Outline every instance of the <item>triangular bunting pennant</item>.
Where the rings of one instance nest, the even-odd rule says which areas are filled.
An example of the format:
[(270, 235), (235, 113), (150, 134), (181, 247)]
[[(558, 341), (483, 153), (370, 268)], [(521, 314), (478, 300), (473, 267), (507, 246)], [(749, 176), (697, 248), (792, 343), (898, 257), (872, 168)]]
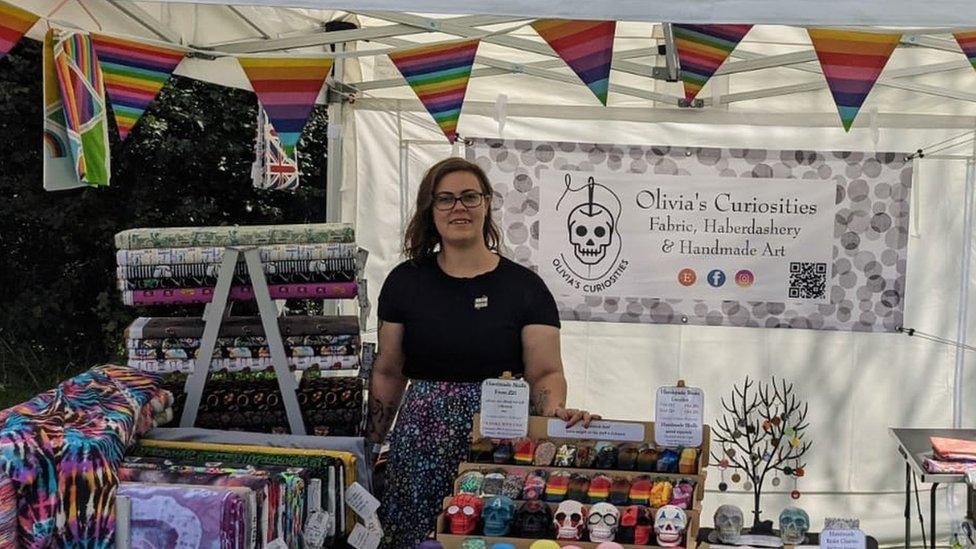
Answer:
[(418, 47), (390, 53), (389, 57), (425, 106), (450, 142), (454, 143), (457, 139), (457, 125), (471, 71), (480, 40), (474, 40)]
[(54, 64), (64, 109), (69, 147), (79, 181), (91, 185), (108, 185), (110, 176), (110, 160), (107, 116), (103, 78), (89, 36), (71, 31), (54, 44)]
[(183, 51), (154, 45), (150, 45), (101, 35), (92, 35), (92, 40), (104, 78), (107, 96), (111, 104), (118, 127), (120, 139), (125, 140), (134, 126), (168, 80), (185, 55)]
[(239, 61), (272, 125), (277, 132), (287, 156), (294, 159), (295, 148), (324, 82), (333, 65), (333, 58), (275, 58), (241, 57)]
[(603, 104), (607, 104), (608, 90), (616, 22), (612, 21), (602, 21), (545, 19), (535, 21), (531, 26), (581, 79)]
[(892, 53), (901, 39), (901, 34), (874, 33), (816, 28), (810, 28), (808, 33), (821, 64), (822, 70), (839, 112), (845, 131), (849, 131), (858, 112), (882, 71)]
[(753, 25), (745, 24), (718, 24), (696, 25), (673, 24), (672, 28), (674, 35), (675, 45), (680, 67), (680, 76), (683, 83), (686, 99), (691, 102), (750, 30)]
[(0, 0), (0, 59), (2, 59), (18, 42), (25, 33), (36, 23), (40, 16), (38, 16)]
[(79, 179), (72, 161), (64, 109), (61, 97), (54, 57), (55, 32), (52, 28), (46, 33), (43, 45), (42, 64), (42, 91), (44, 102), (43, 141), (43, 188), (48, 192), (88, 186)]
[(954, 33), (954, 37), (973, 67), (976, 68), (976, 31), (969, 31), (965, 32)]

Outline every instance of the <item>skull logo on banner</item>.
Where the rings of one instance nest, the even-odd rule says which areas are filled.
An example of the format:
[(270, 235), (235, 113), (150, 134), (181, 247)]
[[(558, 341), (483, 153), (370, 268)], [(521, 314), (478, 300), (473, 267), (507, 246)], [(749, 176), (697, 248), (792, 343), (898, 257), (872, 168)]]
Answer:
[(459, 535), (467, 535), (472, 533), (476, 530), (483, 508), (483, 503), (481, 498), (470, 494), (463, 493), (456, 496), (451, 500), (446, 513), (450, 523), (450, 530), (452, 534)]
[(687, 526), (687, 517), (685, 512), (678, 507), (671, 505), (666, 505), (658, 510), (655, 516), (654, 525), (658, 545), (666, 547), (674, 547), (680, 544), (685, 530)]
[(594, 542), (613, 541), (617, 532), (620, 513), (617, 507), (605, 502), (594, 504), (590, 509), (587, 519), (590, 540)]
[(786, 544), (798, 545), (803, 544), (810, 527), (810, 520), (808, 515), (804, 510), (797, 507), (788, 507), (780, 513), (779, 522), (782, 541)]
[(744, 522), (743, 512), (738, 506), (725, 504), (719, 507), (714, 514), (714, 524), (717, 531), (718, 538), (722, 543), (731, 544), (737, 544), (740, 538), (742, 529)]
[(619, 197), (604, 185), (597, 184), (591, 175), (585, 187), (572, 188), (572, 175), (566, 173), (565, 180), (566, 191), (555, 208), (560, 212), (560, 206), (567, 195), (585, 192), (585, 199), (579, 200), (566, 217), (566, 228), (570, 247), (562, 255), (563, 260), (574, 274), (585, 279), (594, 280), (603, 276), (613, 268), (619, 255), (621, 247), (618, 224), (621, 209)]
[(586, 509), (580, 502), (572, 500), (568, 500), (561, 502), (555, 513), (553, 523), (557, 531), (556, 539), (567, 540), (580, 540), (583, 536), (586, 524), (586, 517), (587, 513)]

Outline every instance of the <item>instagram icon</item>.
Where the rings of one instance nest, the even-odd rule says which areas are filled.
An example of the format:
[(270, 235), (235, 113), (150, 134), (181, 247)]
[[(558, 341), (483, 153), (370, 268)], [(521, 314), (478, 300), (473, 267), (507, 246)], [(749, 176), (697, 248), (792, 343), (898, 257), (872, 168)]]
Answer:
[(755, 275), (749, 270), (739, 270), (735, 275), (735, 283), (739, 286), (745, 288), (749, 287), (753, 285), (755, 281)]

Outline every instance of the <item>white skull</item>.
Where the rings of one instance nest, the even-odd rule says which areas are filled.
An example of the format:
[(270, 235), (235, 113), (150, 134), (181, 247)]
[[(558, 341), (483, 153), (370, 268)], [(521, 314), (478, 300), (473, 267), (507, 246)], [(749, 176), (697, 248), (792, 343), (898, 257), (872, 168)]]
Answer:
[(738, 544), (744, 522), (743, 512), (738, 506), (725, 504), (719, 507), (714, 514), (714, 523), (720, 541), (727, 544)]
[(582, 539), (586, 523), (586, 510), (580, 502), (573, 500), (566, 500), (559, 505), (554, 516), (554, 525), (557, 531), (556, 539), (571, 540), (578, 540)]
[(592, 506), (589, 511), (587, 518), (587, 522), (590, 540), (594, 542), (613, 541), (615, 537), (619, 522), (620, 512), (617, 507), (605, 502), (601, 502)]
[(687, 523), (687, 514), (677, 506), (667, 505), (658, 510), (655, 516), (655, 522), (654, 527), (656, 534), (658, 545), (666, 547), (674, 547), (680, 545)]
[(614, 228), (614, 219), (608, 210), (600, 204), (592, 203), (585, 203), (576, 207), (570, 214), (568, 218), (568, 230), (576, 257), (585, 265), (595, 265), (604, 259), (608, 247), (612, 242), (612, 236)]

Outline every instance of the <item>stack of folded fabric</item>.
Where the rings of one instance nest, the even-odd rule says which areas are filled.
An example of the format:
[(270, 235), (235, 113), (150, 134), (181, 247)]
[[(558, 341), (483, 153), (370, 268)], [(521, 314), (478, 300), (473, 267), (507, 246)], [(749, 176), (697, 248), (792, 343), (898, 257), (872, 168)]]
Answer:
[[(259, 373), (213, 374), (205, 386), (195, 425), (202, 428), (273, 433), (289, 433), (288, 421), (277, 381), (272, 372)], [(363, 396), (366, 382), (358, 377), (317, 377), (308, 373), (300, 381), (296, 394), (305, 424), (307, 433), (319, 436), (358, 436), (363, 419)], [(185, 376), (168, 376), (163, 385), (175, 395), (173, 410), (176, 418), (181, 417), (186, 398), (184, 390)]]
[[(119, 284), (125, 303), (131, 305), (150, 305), (204, 303), (211, 301), (226, 246), (257, 246), (272, 299), (338, 299), (351, 298), (357, 296), (354, 231), (349, 224), (309, 224), (301, 225), (227, 227), (200, 227), (126, 230), (115, 235)], [(230, 300), (250, 300), (254, 298), (250, 277), (242, 256), (236, 266), (230, 293)]]
[[(118, 474), (123, 481), (136, 482), (143, 499), (157, 501), (173, 494), (173, 490), (197, 489), (201, 487), (231, 489), (244, 501), (241, 519), (215, 521), (226, 525), (220, 531), (238, 533), (237, 527), (243, 522), (243, 543), (261, 547), (278, 538), (289, 547), (302, 547), (304, 526), (315, 512), (328, 513), (327, 542), (337, 540), (346, 528), (347, 518), (343, 512), (345, 487), (355, 481), (355, 460), (350, 453), (326, 450), (266, 447), (192, 442), (143, 440), (130, 451)], [(148, 508), (138, 512), (137, 502), (133, 502), (133, 516), (149, 527), (154, 522), (167, 530), (172, 530), (172, 540), (193, 534), (190, 521), (179, 520), (181, 513), (188, 516), (200, 513), (194, 510), (183, 510), (181, 504), (173, 504), (177, 510)], [(133, 530), (139, 527), (134, 520)], [(133, 531), (133, 543), (137, 536)]]
[(24, 547), (104, 547), (109, 545), (115, 530), (114, 495), (118, 485), (118, 471), (125, 451), (139, 435), (172, 416), (172, 396), (160, 386), (160, 377), (119, 366), (106, 365), (97, 367), (63, 382), (59, 386), (24, 403), (0, 412), (0, 496), (0, 541), (10, 540), (11, 488), (15, 495), (18, 545)]
[(937, 474), (954, 474), (965, 473), (971, 470), (976, 470), (976, 441), (932, 436), (930, 440), (933, 450), (933, 457), (924, 459), (924, 464), (927, 471)]
[[(298, 370), (349, 370), (359, 368), (360, 335), (358, 318), (351, 316), (328, 317), (322, 316), (285, 316), (278, 320), (290, 368)], [(173, 372), (191, 373), (200, 348), (205, 324), (200, 318), (164, 317), (139, 317), (125, 331), (129, 366), (140, 370), (164, 373)], [(260, 318), (256, 317), (231, 317), (222, 322), (211, 363), (211, 371), (260, 371), (272, 368), (270, 352)]]

